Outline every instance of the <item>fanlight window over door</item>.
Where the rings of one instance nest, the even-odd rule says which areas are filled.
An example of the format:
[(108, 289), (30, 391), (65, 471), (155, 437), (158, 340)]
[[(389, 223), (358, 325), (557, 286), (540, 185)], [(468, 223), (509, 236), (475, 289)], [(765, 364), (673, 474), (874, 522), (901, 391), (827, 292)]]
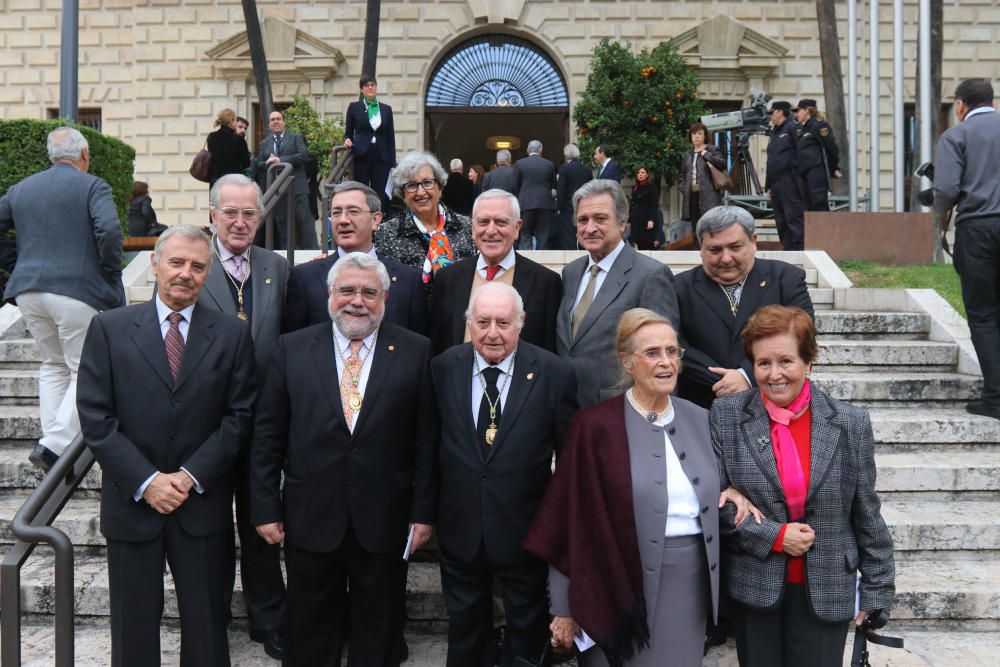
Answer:
[(491, 36), (478, 38), (459, 45), (440, 62), (432, 76), (427, 95), (427, 106), (436, 107), (568, 107), (566, 86), (554, 63), (534, 45), (522, 39), (506, 36)]

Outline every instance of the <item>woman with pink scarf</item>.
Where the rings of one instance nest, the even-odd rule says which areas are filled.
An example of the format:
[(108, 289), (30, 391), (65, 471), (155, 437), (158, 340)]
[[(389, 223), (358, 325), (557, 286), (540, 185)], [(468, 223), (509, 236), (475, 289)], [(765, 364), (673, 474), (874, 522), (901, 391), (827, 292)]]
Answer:
[(891, 609), (894, 595), (893, 541), (880, 512), (880, 502), (876, 492), (873, 432), (867, 411), (835, 400), (809, 381), (810, 370), (819, 353), (814, 325), (808, 314), (798, 308), (767, 306), (751, 316), (742, 334), (747, 358), (752, 361), (756, 388), (715, 400), (710, 415), (711, 438), (719, 461), (721, 487), (733, 486), (764, 513), (763, 522), (744, 522), (735, 528), (730, 520), (731, 508), (720, 509), (720, 527), (723, 537), (721, 587), (735, 603), (731, 613), (740, 667), (842, 666), (847, 630), (861, 623), (867, 615)]

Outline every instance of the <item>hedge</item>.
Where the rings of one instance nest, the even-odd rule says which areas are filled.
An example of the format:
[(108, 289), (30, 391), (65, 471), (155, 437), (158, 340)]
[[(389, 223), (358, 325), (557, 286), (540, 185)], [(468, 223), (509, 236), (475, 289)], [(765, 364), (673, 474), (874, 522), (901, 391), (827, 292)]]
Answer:
[(32, 174), (48, 169), (51, 165), (48, 158), (46, 144), (47, 135), (54, 129), (67, 125), (78, 128), (88, 141), (91, 160), (89, 172), (104, 179), (111, 186), (123, 233), (127, 234), (127, 214), (133, 181), (135, 150), (129, 145), (117, 139), (102, 134), (90, 128), (72, 124), (62, 120), (41, 120), (19, 119), (15, 120), (0, 120), (0, 175), (0, 197), (12, 186)]

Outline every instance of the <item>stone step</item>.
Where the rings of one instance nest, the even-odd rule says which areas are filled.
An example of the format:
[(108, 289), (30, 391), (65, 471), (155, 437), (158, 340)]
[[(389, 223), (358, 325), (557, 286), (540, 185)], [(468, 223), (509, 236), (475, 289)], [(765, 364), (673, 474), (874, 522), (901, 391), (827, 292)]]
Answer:
[(7, 405), (0, 409), (0, 440), (32, 440), (37, 441), (41, 434), (38, 405)]
[[(76, 556), (74, 583), (74, 607), (77, 616), (107, 616), (109, 612), (109, 595), (106, 558), (100, 554), (86, 554)], [(439, 567), (437, 563), (413, 562), (409, 568), (407, 586), (407, 609), (409, 619), (418, 623), (422, 621), (436, 622), (447, 618), (440, 590)], [(27, 561), (21, 572), (21, 596), (22, 612), (34, 614), (54, 614), (54, 559), (50, 550), (39, 548)], [(164, 578), (165, 598), (163, 616), (176, 619), (178, 612), (173, 580), (168, 571)], [(233, 596), (232, 613), (235, 618), (246, 618), (246, 608), (242, 593), (239, 566), (237, 562), (236, 589)]]
[(33, 405), (38, 403), (39, 390), (38, 379), (38, 370), (33, 368), (0, 368), (0, 405)]
[[(42, 472), (28, 461), (28, 456), (38, 440), (14, 440), (0, 443), (0, 489), (34, 489), (42, 479)], [(101, 481), (101, 473), (99, 465), (94, 465), (79, 487), (80, 490), (95, 490), (100, 489)]]
[(877, 488), (881, 494), (900, 492), (910, 493), (963, 492), (1000, 492), (1000, 458), (995, 451), (977, 452), (943, 452), (925, 451), (909, 453), (892, 453), (879, 451), (876, 455), (876, 463), (878, 471)]
[(21, 339), (0, 340), (0, 368), (14, 368), (37, 367), (41, 361), (41, 356), (36, 343), (32, 338), (19, 338)]
[(847, 367), (857, 366), (880, 367), (889, 367), (892, 371), (901, 370), (892, 367), (913, 367), (930, 366), (939, 368), (946, 367), (954, 367), (958, 360), (958, 346), (952, 343), (929, 341), (889, 340), (821, 339), (818, 344), (820, 349), (817, 364), (820, 368), (828, 366)]
[[(988, 664), (994, 652), (1000, 649), (1000, 633), (961, 633), (957, 635), (940, 632), (914, 631), (905, 633), (906, 649), (892, 649), (870, 644), (870, 662), (881, 667), (953, 667)], [(447, 647), (446, 627), (442, 624), (428, 625), (409, 623), (405, 632), (410, 656), (402, 667), (439, 667), (446, 663)], [(111, 650), (109, 624), (95, 619), (77, 620), (75, 628), (75, 667), (106, 667)], [(50, 622), (44, 617), (31, 617), (22, 629), (22, 664), (26, 667), (50, 667), (54, 661), (54, 633)], [(233, 665), (240, 667), (276, 667), (279, 663), (265, 655), (261, 645), (248, 640), (245, 627), (237, 620), (229, 629), (230, 658)], [(168, 621), (160, 630), (162, 665), (176, 664), (179, 659), (180, 632), (176, 622)], [(701, 667), (737, 667), (735, 641), (731, 639), (725, 645), (711, 648)], [(853, 636), (849, 636), (843, 666), (848, 667)], [(578, 662), (572, 660), (562, 664), (566, 667), (574, 667)], [(942, 662), (941, 656), (947, 656), (950, 661)]]
[(845, 311), (831, 310), (816, 313), (816, 331), (822, 336), (861, 336), (926, 338), (930, 327), (930, 318), (928, 314), (911, 312)]
[(920, 445), (926, 444), (937, 445), (945, 444), (971, 446), (981, 443), (1000, 443), (1000, 420), (972, 415), (960, 408), (908, 408), (876, 407), (869, 409), (876, 443)]
[[(892, 618), (898, 620), (944, 619), (973, 621), (978, 620), (1000, 621), (1000, 573), (991, 560), (942, 557), (930, 560), (896, 560), (896, 595)], [(992, 662), (971, 664), (997, 664)]]
[(942, 551), (955, 550), (968, 551), (1000, 549), (1000, 523), (995, 520), (1000, 509), (1000, 501), (900, 501), (883, 498), (882, 514), (893, 536), (894, 549), (897, 553), (905, 551)]
[(956, 373), (913, 372), (895, 371), (889, 374), (866, 372), (829, 372), (820, 368), (810, 376), (812, 380), (837, 399), (858, 404), (864, 403), (869, 405), (880, 402), (898, 405), (929, 404), (961, 401), (964, 408), (964, 403), (981, 395), (982, 377)]

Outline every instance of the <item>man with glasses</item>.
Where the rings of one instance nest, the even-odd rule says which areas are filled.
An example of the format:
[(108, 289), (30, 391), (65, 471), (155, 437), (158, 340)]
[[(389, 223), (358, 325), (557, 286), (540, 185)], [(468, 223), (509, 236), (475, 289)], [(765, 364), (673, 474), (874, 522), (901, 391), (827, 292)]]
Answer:
[(431, 319), (431, 339), (436, 354), (471, 339), (465, 316), (471, 292), (478, 286), (494, 281), (513, 286), (523, 300), (528, 319), (519, 335), (524, 340), (554, 353), (555, 349), (555, 323), (562, 286), (558, 274), (516, 252), (514, 246), (522, 226), (518, 198), (502, 189), (485, 190), (474, 202), (472, 218), (472, 237), (479, 251), (477, 256), (464, 259), (442, 270), (437, 277)]
[[(218, 179), (210, 192), (211, 218), (215, 233), (212, 242), (212, 263), (198, 302), (204, 306), (227, 314), (249, 323), (255, 351), (257, 387), (262, 386), (267, 376), (268, 364), (282, 327), (282, 316), (290, 267), (285, 259), (272, 251), (252, 245), (260, 222), (261, 192), (255, 183), (241, 174), (229, 174)], [(267, 655), (280, 660), (285, 656), (284, 628), (285, 624), (284, 583), (280, 567), (279, 549), (266, 543), (256, 533), (250, 520), (248, 451), (244, 450), (237, 460), (235, 494), (237, 527), (240, 538), (241, 581), (248, 610), (250, 639), (263, 643)], [(229, 594), (233, 591), (235, 569), (230, 567)]]
[(285, 308), (285, 331), (294, 331), (310, 325), (329, 321), (327, 279), (330, 268), (342, 257), (353, 252), (365, 253), (382, 262), (389, 274), (392, 287), (392, 298), (386, 303), (386, 320), (418, 333), (426, 334), (428, 326), (428, 310), (426, 294), (420, 279), (419, 271), (392, 258), (377, 255), (371, 239), (382, 218), (380, 198), (370, 187), (354, 181), (346, 181), (335, 186), (331, 202), (331, 223), (337, 247), (328, 257), (299, 265), (292, 270)]
[(387, 667), (398, 664), (404, 582), (401, 558), (425, 544), (435, 518), (435, 482), (437, 419), (430, 376), (430, 345), (427, 339), (383, 320), (392, 282), (382, 263), (367, 254), (353, 251), (335, 263), (328, 274), (330, 321), (314, 325), (280, 337), (259, 402), (251, 456), (252, 513), (259, 534), (271, 544), (284, 543), (288, 582), (289, 666), (339, 665), (348, 614), (351, 664)]

